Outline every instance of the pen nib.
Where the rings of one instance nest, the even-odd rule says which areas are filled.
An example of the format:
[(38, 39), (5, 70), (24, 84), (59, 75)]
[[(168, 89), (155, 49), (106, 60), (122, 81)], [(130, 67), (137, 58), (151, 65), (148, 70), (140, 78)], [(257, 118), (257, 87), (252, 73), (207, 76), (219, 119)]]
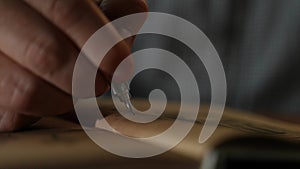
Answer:
[(134, 115), (136, 114), (134, 112), (132, 106), (130, 102), (128, 102), (125, 104), (128, 111)]
[(135, 114), (133, 110), (133, 108), (130, 101), (131, 96), (129, 90), (129, 85), (126, 81), (125, 83), (112, 83), (112, 85), (111, 86), (113, 95), (117, 96), (121, 102), (123, 102), (128, 112), (132, 113), (133, 115)]

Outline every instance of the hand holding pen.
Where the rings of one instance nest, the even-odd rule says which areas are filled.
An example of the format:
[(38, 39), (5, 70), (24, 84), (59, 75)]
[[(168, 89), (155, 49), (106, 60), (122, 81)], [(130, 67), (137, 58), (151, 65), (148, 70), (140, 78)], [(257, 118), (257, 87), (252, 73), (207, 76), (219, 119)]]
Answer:
[[(47, 0), (43, 1), (37, 0), (16, 0), (12, 1), (0, 1), (0, 96), (0, 131), (11, 131), (20, 129), (29, 125), (35, 122), (42, 117), (47, 116), (61, 115), (72, 111), (73, 107), (72, 96), (72, 75), (75, 62), (81, 48), (89, 37), (96, 31), (111, 20), (133, 13), (140, 12), (145, 12), (147, 8), (144, 0), (109, 0), (103, 1), (104, 5), (99, 9), (94, 1), (84, 0), (63, 1), (55, 0)], [(125, 57), (129, 56), (133, 38), (119, 43), (109, 52), (100, 66), (100, 70), (104, 70), (104, 75), (97, 75), (96, 84), (97, 87), (96, 92), (97, 95), (103, 94), (109, 87), (109, 83), (104, 79), (111, 76), (115, 68)]]

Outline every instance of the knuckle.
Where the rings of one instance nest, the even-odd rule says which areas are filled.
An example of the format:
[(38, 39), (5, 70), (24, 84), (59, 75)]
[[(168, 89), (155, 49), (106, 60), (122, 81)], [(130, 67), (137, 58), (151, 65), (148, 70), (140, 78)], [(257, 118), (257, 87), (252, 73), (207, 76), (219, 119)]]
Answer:
[(25, 50), (25, 55), (26, 61), (32, 70), (36, 73), (42, 76), (51, 76), (60, 68), (65, 64), (65, 60), (64, 57), (59, 57), (64, 55), (64, 48), (60, 40), (54, 36), (48, 36), (37, 39), (28, 45), (28, 46)]
[(38, 85), (36, 80), (30, 79), (23, 79), (19, 80), (15, 80), (15, 81), (11, 83), (12, 88), (11, 92), (11, 96), (9, 104), (10, 105), (9, 107), (13, 109), (17, 112), (26, 112), (32, 109), (32, 106), (34, 106), (33, 101), (33, 99), (38, 90)]
[(66, 23), (65, 17), (66, 18), (67, 16), (69, 19), (71, 15), (75, 17), (71, 17), (72, 18), (80, 18), (80, 16), (82, 9), (82, 0), (60, 1), (62, 0), (53, 0), (49, 7), (49, 12), (52, 17), (53, 20), (58, 23)]
[(33, 122), (35, 122), (33, 118), (33, 120), (30, 120), (27, 116), (17, 113), (6, 111), (2, 111), (2, 116), (0, 116), (0, 132), (7, 132), (16, 131), (27, 125), (28, 125)]
[(0, 132), (9, 132), (17, 130), (17, 126), (13, 119), (12, 119), (14, 115), (15, 114), (11, 114), (8, 112), (4, 112), (0, 118)]

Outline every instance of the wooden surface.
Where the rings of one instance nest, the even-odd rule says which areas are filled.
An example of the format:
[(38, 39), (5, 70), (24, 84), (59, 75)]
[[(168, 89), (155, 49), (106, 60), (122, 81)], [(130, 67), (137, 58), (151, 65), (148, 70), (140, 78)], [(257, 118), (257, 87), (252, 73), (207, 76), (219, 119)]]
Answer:
[[(250, 113), (242, 112), (227, 108), (224, 113), (223, 117), (218, 128), (211, 138), (203, 144), (198, 143), (199, 134), (206, 118), (207, 106), (202, 106), (197, 121), (188, 136), (177, 146), (168, 152), (161, 155), (149, 158), (139, 159), (132, 159), (120, 157), (112, 154), (102, 149), (93, 142), (89, 138), (82, 129), (80, 125), (56, 118), (47, 118), (43, 119), (30, 128), (30, 130), (12, 133), (0, 133), (0, 168), (84, 168), (106, 168), (110, 169), (117, 168), (170, 168), (174, 169), (179, 168), (200, 168), (203, 157), (216, 146), (227, 140), (239, 137), (256, 136), (276, 138), (286, 140), (293, 142), (300, 142), (300, 127), (296, 124), (291, 124), (284, 122), (267, 118), (263, 116), (254, 115)], [(121, 121), (122, 124), (112, 124), (118, 131), (132, 137), (155, 134), (158, 130), (167, 126), (172, 123), (178, 109), (179, 105), (175, 103), (170, 103), (161, 118), (147, 125), (132, 123), (125, 120)], [(101, 110), (108, 114), (112, 113), (116, 113), (110, 100), (99, 100)], [(144, 110), (149, 107), (148, 102), (141, 100), (137, 100), (133, 103), (139, 110)], [(107, 130), (95, 129), (102, 132), (101, 137), (111, 136), (117, 139), (123, 136), (121, 136)], [(87, 101), (82, 104), (89, 108), (89, 102)], [(118, 128), (118, 125), (127, 126)], [(190, 123), (187, 119), (185, 123)], [(138, 143), (142, 145), (147, 143)]]

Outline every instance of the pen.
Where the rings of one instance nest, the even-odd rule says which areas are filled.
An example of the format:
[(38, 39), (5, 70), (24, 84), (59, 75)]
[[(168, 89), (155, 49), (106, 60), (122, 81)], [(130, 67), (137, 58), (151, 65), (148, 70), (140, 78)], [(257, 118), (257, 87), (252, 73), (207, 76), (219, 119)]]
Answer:
[[(125, 106), (127, 110), (128, 111), (134, 115), (134, 113), (130, 100), (131, 96), (130, 93), (129, 89), (130, 90), (128, 82), (122, 82), (118, 83), (114, 82), (111, 82), (107, 79), (106, 78), (101, 71), (100, 71), (105, 81), (110, 85), (112, 92), (113, 95), (118, 97), (121, 102), (124, 103)], [(104, 2), (100, 0), (94, 0), (99, 7), (101, 8), (101, 2)]]
[(121, 83), (115, 82), (111, 82), (105, 77), (101, 71), (99, 71), (103, 78), (110, 87), (111, 87), (112, 93), (114, 96), (118, 97), (118, 98), (125, 106), (127, 111), (133, 114), (133, 115), (135, 114), (132, 107), (130, 100), (131, 97), (130, 90), (128, 82), (119, 82)]
[(121, 102), (124, 103), (127, 110), (128, 111), (134, 115), (134, 112), (130, 101), (131, 95), (129, 90), (130, 90), (128, 82), (116, 83), (112, 82), (111, 86), (112, 94), (118, 97)]

